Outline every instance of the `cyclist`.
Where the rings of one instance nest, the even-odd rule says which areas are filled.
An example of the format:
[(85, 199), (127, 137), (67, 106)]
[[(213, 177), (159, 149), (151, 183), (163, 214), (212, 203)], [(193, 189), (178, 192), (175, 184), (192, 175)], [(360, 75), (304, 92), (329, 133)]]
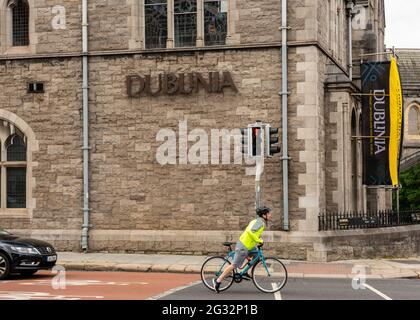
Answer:
[(219, 288), (224, 278), (229, 274), (236, 268), (240, 268), (246, 258), (251, 255), (254, 259), (258, 254), (256, 247), (256, 245), (261, 246), (263, 245), (263, 241), (260, 237), (265, 227), (270, 220), (272, 216), (270, 208), (266, 207), (260, 207), (255, 211), (258, 217), (250, 222), (245, 231), (241, 235), (239, 240), (236, 245), (235, 250), (235, 254), (233, 263), (227, 267), (221, 275), (217, 279), (213, 279), (214, 290), (218, 293), (220, 292)]

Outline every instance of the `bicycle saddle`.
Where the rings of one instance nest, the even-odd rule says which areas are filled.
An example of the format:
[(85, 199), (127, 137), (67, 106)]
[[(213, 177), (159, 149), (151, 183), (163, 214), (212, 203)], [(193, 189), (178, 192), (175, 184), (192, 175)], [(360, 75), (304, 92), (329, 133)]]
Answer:
[(224, 241), (223, 246), (229, 247), (233, 245), (235, 245), (235, 243), (229, 242), (225, 242)]

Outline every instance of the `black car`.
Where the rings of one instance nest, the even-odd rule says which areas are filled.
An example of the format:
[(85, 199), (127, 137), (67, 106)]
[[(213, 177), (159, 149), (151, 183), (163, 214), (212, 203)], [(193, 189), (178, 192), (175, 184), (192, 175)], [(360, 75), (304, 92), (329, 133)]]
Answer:
[(40, 270), (51, 269), (56, 264), (57, 256), (55, 249), (49, 243), (37, 240), (18, 237), (0, 229), (0, 280), (7, 278), (12, 273), (19, 273), (23, 275), (32, 275)]

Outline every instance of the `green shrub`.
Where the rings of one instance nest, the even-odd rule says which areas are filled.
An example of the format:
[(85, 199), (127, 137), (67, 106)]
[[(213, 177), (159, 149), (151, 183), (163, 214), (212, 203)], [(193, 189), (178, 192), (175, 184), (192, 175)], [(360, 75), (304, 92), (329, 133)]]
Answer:
[(416, 208), (420, 208), (420, 164), (413, 167), (407, 171), (400, 173), (400, 179), (402, 187), (400, 191), (400, 209), (403, 210)]

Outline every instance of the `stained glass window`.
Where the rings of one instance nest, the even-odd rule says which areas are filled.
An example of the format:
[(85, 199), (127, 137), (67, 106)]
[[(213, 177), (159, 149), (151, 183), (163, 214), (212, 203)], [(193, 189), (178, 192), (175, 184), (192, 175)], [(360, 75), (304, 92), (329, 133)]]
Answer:
[(1, 198), (6, 200), (0, 203), (1, 209), (26, 208), (27, 164), (27, 155), (26, 138), (20, 130), (12, 124), (4, 121), (0, 131), (0, 141), (5, 143), (1, 146), (5, 151), (0, 163), (1, 172), (0, 177), (1, 185), (6, 187), (0, 189)]
[(197, 29), (197, 0), (174, 0), (174, 24), (175, 46), (178, 47), (190, 47), (196, 45)]
[(226, 43), (227, 29), (227, 16), (228, 0), (218, 0), (206, 1), (204, 2), (204, 22), (205, 44), (206, 46), (219, 45), (223, 45)]
[(166, 44), (168, 32), (167, 23), (167, 0), (145, 0), (145, 45), (147, 49), (156, 48), (166, 48)]
[(7, 168), (7, 208), (26, 208), (26, 168)]
[(419, 108), (415, 107), (411, 107), (409, 112), (408, 119), (408, 134), (411, 135), (420, 135), (420, 122), (419, 124), (420, 119), (420, 115)]
[(25, 144), (21, 136), (15, 134), (15, 135), (10, 136), (7, 140), (6, 139), (5, 146), (7, 150), (7, 161), (26, 161), (26, 148)]
[(29, 6), (26, 0), (13, 0), (9, 2), (9, 6), (11, 10), (12, 14), (12, 26), (13, 46), (29, 46)]

